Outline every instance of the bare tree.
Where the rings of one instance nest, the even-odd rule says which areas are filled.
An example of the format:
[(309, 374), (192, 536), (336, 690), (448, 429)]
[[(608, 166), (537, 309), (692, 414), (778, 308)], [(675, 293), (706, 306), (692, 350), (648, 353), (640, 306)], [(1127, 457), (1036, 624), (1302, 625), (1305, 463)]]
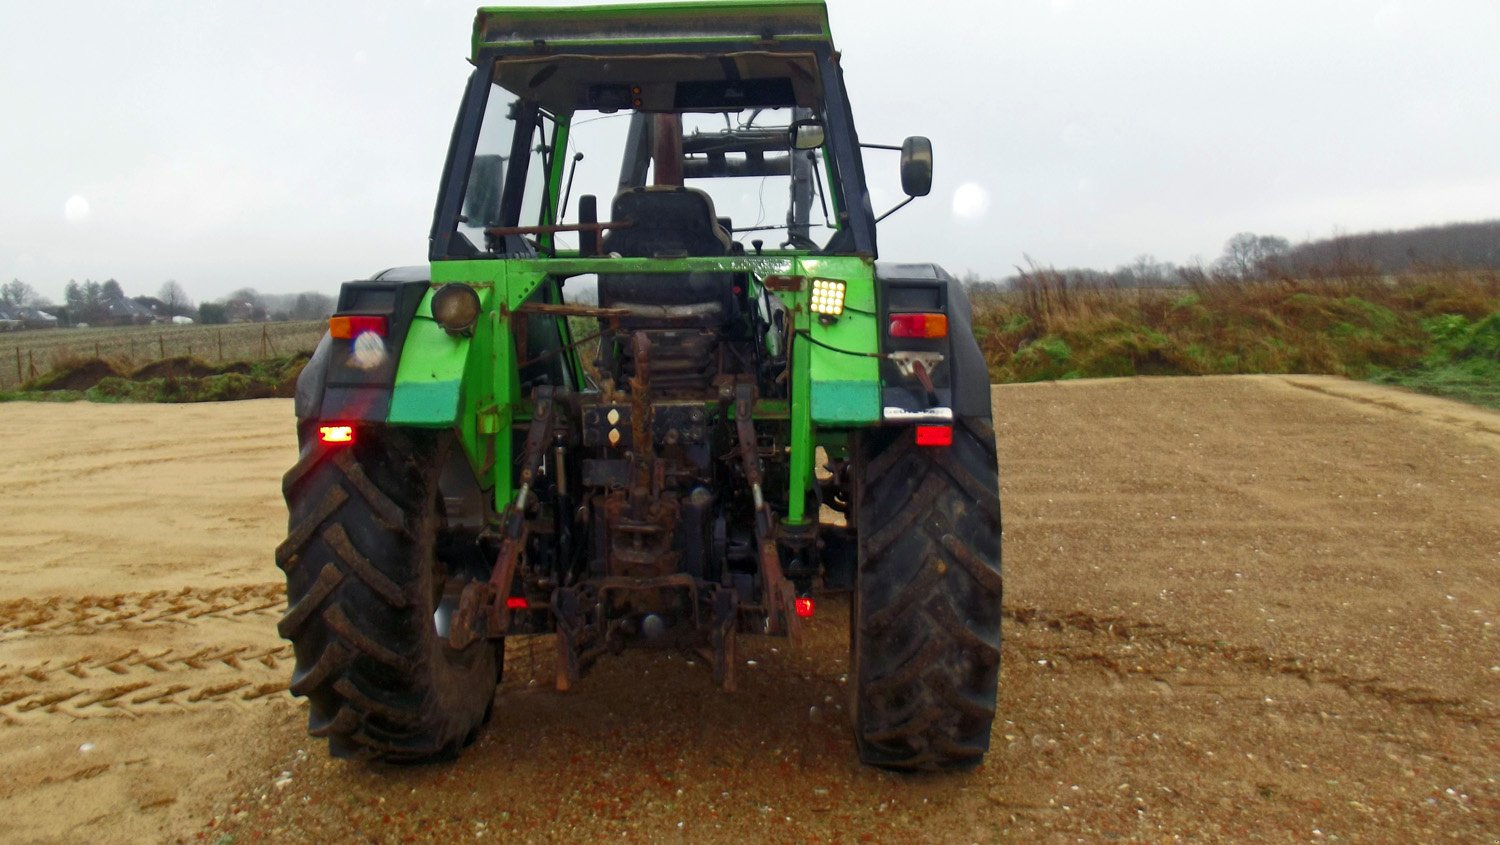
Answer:
[(195, 305), (183, 287), (174, 280), (167, 280), (161, 287), (158, 294), (158, 299), (164, 304), (168, 315), (172, 317), (189, 314), (195, 310)]
[(1160, 287), (1167, 284), (1176, 269), (1169, 263), (1160, 262), (1155, 256), (1149, 254), (1140, 254), (1129, 267), (1136, 285), (1140, 287)]
[(1179, 283), (1191, 287), (1204, 285), (1210, 280), (1210, 276), (1205, 266), (1201, 256), (1194, 255), (1187, 264), (1177, 267), (1175, 272)]
[(245, 287), (231, 292), (225, 300), (227, 302), (240, 302), (248, 305), (264, 307), (265, 304), (263, 296), (255, 288)]
[(17, 279), (13, 280), (0, 286), (0, 304), (16, 307), (24, 307), (36, 305), (40, 302), (40, 297), (32, 286)]
[(330, 296), (319, 293), (304, 293), (298, 295), (290, 312), (291, 318), (299, 320), (317, 320), (331, 315), (335, 308), (335, 300)]
[(1226, 242), (1224, 253), (1215, 263), (1214, 268), (1221, 275), (1236, 279), (1245, 280), (1261, 278), (1274, 274), (1280, 270), (1282, 260), (1290, 250), (1290, 243), (1284, 238), (1244, 232), (1235, 235)]
[(255, 322), (267, 320), (268, 314), (265, 298), (253, 288), (245, 287), (236, 290), (229, 294), (225, 301), (231, 320), (238, 321), (247, 320)]

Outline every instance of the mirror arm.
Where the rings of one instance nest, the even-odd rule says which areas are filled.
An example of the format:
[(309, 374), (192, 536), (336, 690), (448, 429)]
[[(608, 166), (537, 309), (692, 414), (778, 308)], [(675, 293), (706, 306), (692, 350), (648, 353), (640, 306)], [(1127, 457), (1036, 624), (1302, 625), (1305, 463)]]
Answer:
[(571, 163), (570, 169), (562, 199), (558, 213), (558, 219), (562, 219), (566, 214), (566, 210), (570, 196), (572, 187), (576, 173), (577, 164), (584, 158), (583, 152), (576, 152)]
[(908, 196), (907, 198), (888, 211), (876, 218), (875, 222), (877, 225), (882, 221), (912, 202), (917, 197), (913, 196)]

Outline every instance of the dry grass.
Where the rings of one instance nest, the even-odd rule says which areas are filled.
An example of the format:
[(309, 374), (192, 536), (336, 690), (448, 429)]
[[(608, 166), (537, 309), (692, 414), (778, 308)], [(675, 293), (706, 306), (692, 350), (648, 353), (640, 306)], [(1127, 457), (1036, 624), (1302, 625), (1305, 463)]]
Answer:
[(1422, 366), (1437, 346), (1432, 321), (1451, 316), (1478, 323), (1500, 310), (1500, 274), (1489, 272), (1428, 273), (1390, 278), (1371, 275), (1336, 276), (1245, 282), (1212, 281), (1181, 288), (1134, 289), (1074, 286), (1062, 275), (1044, 268), (1025, 273), (1016, 291), (975, 297), (975, 326), (994, 381), (1017, 382), (1072, 378), (1164, 374), (1311, 373), (1367, 378)]

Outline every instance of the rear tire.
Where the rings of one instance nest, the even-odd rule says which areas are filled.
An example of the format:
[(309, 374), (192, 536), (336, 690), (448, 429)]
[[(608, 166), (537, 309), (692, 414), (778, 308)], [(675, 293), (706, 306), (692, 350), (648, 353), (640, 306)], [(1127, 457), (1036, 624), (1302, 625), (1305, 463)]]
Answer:
[(1001, 525), (994, 433), (987, 419), (961, 419), (954, 426), (952, 447), (918, 447), (911, 428), (876, 430), (865, 436), (856, 472), (859, 569), (851, 620), (851, 662), (854, 673), (852, 713), (859, 754), (865, 763), (889, 768), (935, 770), (978, 766), (988, 749), (996, 705), (1001, 645)]
[(364, 428), (353, 445), (330, 450), (314, 442), (304, 444), (302, 459), (284, 477), (283, 488), (289, 511), (289, 535), (275, 555), (287, 578), (288, 608), (277, 630), (293, 643), (296, 660), (290, 691), (309, 700), (309, 734), (327, 739), (331, 755), (411, 762), (450, 757), (473, 741), (490, 712), (503, 657), (492, 643), (481, 641), (455, 651), (439, 633), (435, 613), (463, 582), (435, 554), (442, 521), (437, 477), (453, 438), (445, 434)]

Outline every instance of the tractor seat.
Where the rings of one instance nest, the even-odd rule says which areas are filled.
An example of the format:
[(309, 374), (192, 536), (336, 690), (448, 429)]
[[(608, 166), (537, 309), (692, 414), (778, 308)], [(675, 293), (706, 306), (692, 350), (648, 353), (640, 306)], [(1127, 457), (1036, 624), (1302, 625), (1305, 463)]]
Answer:
[[(634, 187), (620, 192), (613, 200), (611, 220), (631, 222), (629, 227), (609, 230), (603, 242), (604, 252), (639, 258), (674, 258), (730, 255), (732, 244), (727, 232), (721, 227), (709, 195), (700, 190), (671, 186)], [(717, 325), (724, 320), (733, 302), (733, 274), (696, 272), (665, 274), (601, 274), (598, 281), (601, 306), (629, 308), (645, 320), (667, 316), (690, 322)]]

